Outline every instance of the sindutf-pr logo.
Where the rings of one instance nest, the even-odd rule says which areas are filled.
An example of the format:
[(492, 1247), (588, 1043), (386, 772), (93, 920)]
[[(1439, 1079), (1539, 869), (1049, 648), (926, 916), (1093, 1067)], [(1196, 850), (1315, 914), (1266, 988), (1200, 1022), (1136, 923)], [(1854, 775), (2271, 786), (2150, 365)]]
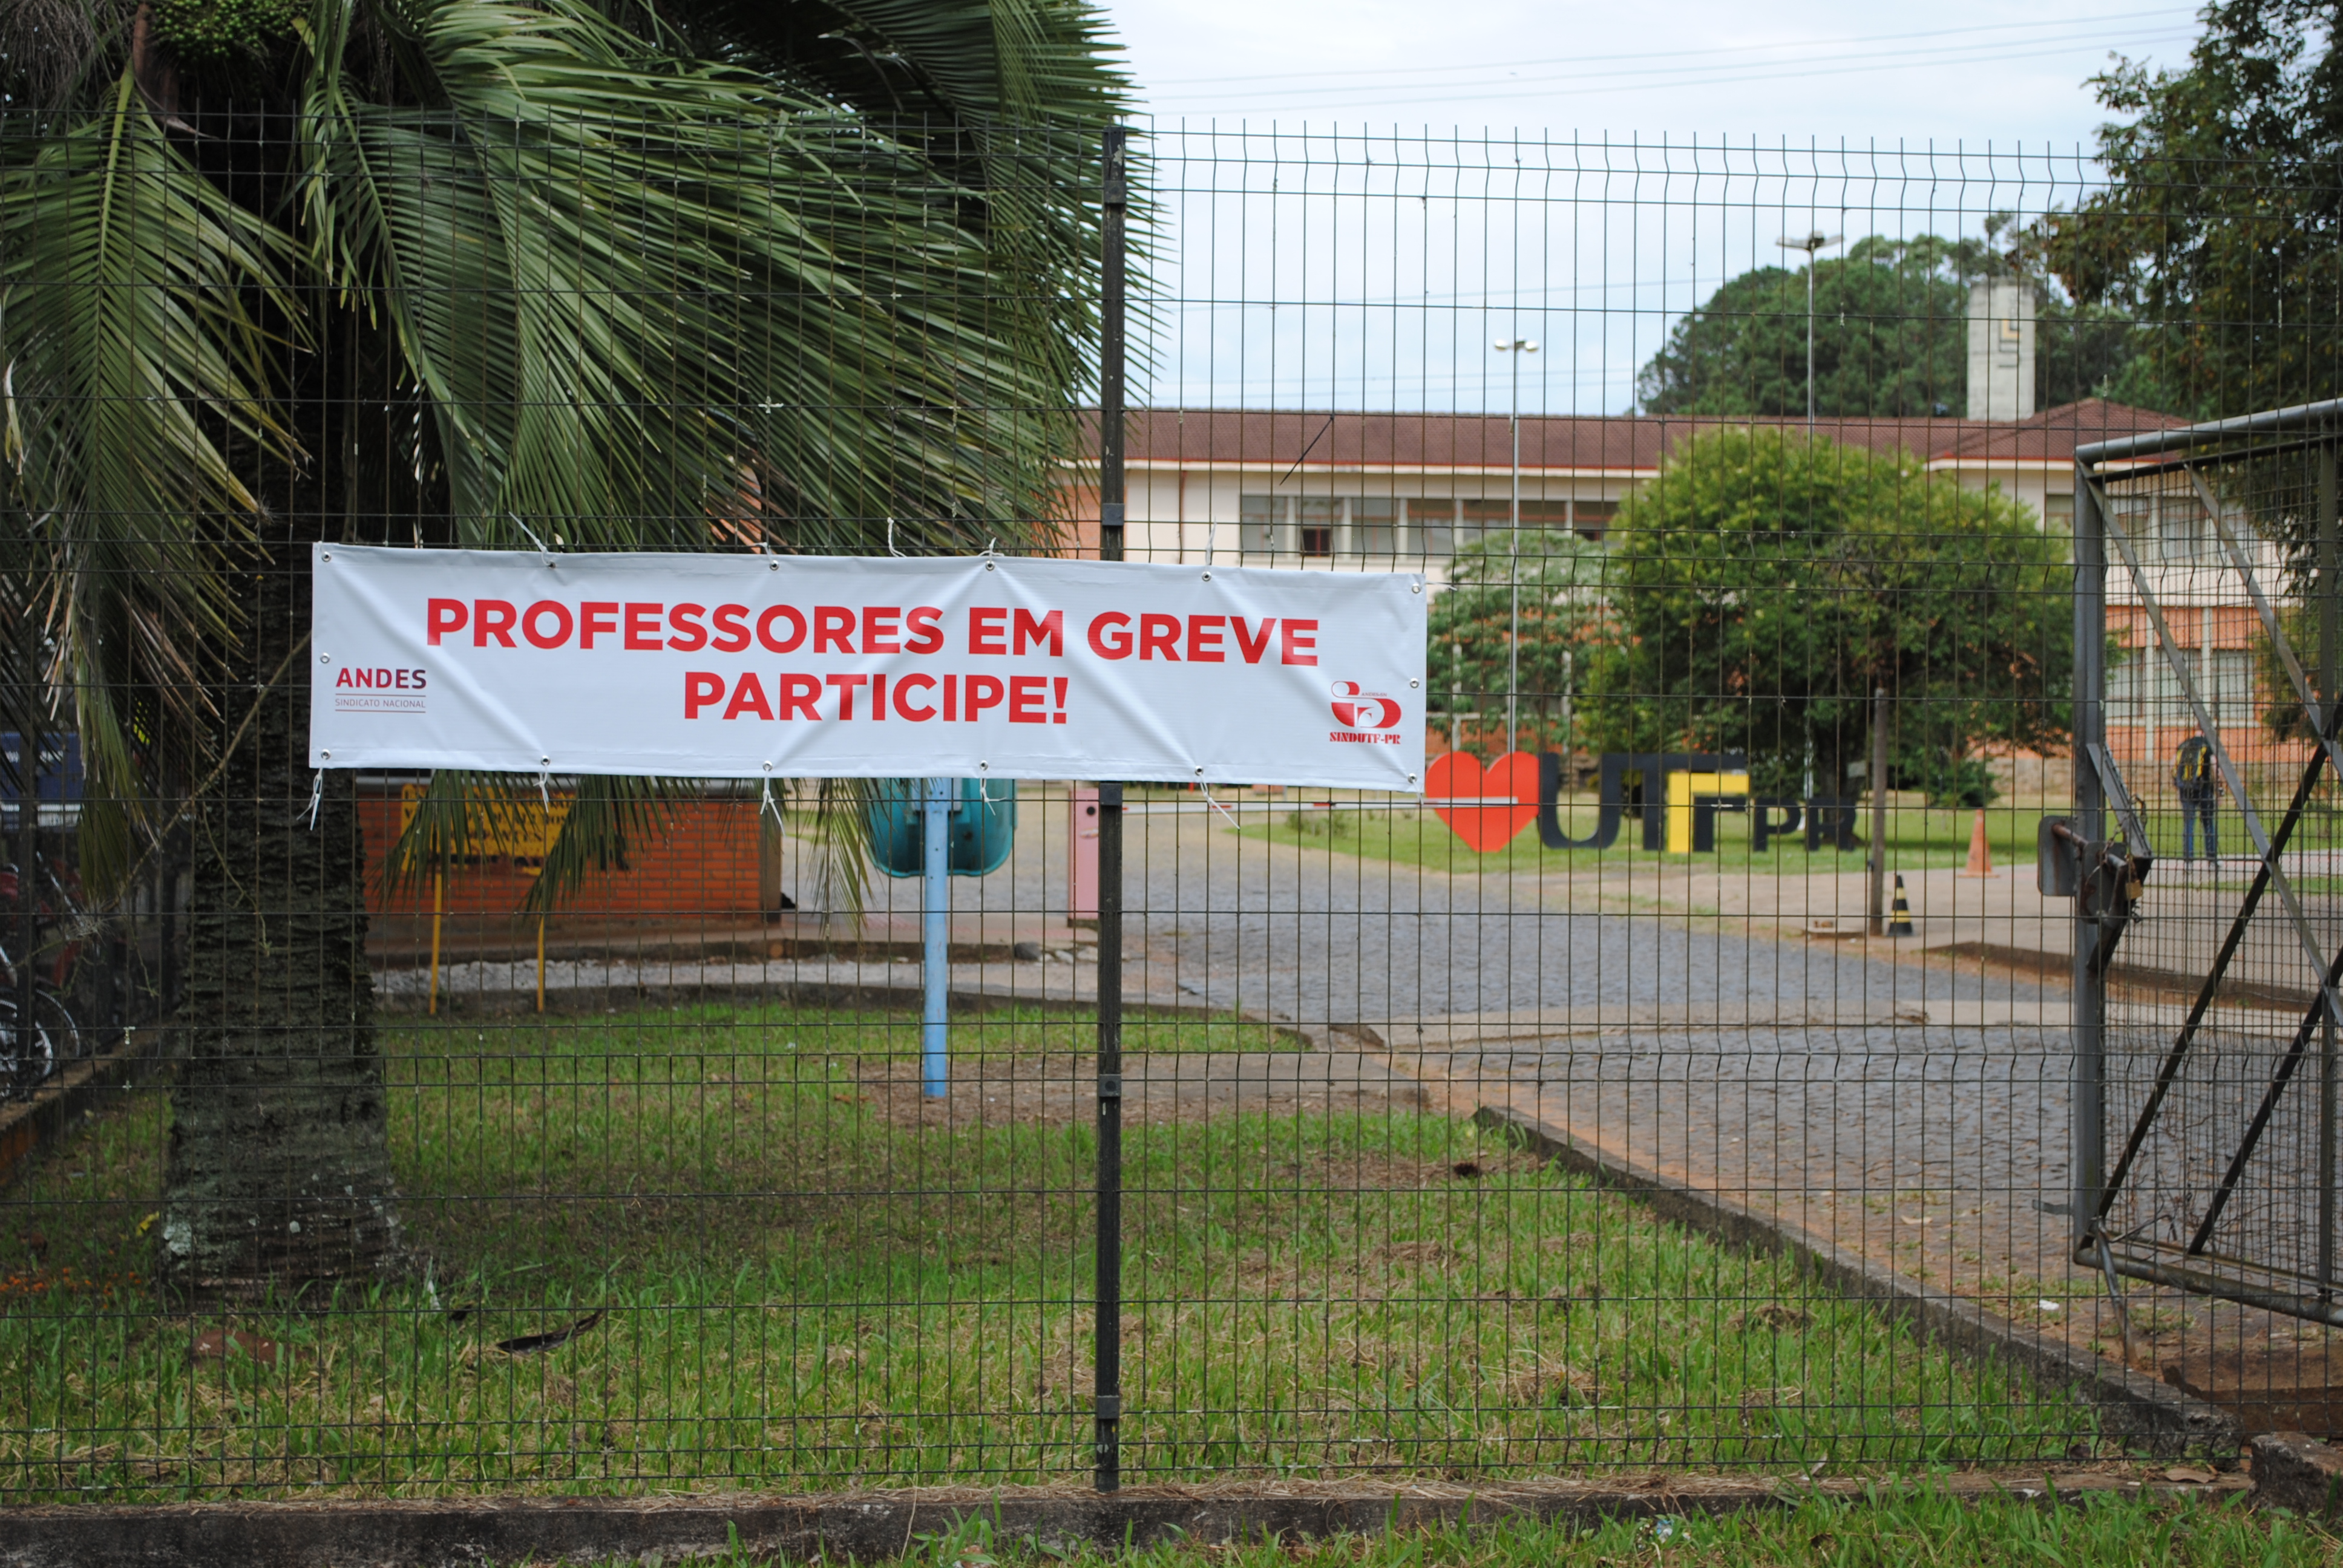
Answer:
[(1363, 691), (1356, 681), (1343, 680), (1332, 683), (1332, 712), (1337, 723), (1345, 729), (1390, 729), (1399, 723), (1403, 710), (1396, 699), (1385, 694)]

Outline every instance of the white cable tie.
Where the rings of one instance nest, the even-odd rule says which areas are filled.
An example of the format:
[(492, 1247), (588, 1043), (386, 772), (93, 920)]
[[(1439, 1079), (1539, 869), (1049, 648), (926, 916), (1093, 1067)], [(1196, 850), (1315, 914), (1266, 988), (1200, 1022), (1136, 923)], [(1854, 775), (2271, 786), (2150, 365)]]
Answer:
[(546, 814), (549, 819), (550, 811), (549, 790), (549, 775), (548, 771), (541, 770), (538, 780), (540, 793), (541, 804)]
[(1231, 823), (1232, 827), (1242, 832), (1242, 823), (1212, 796), (1208, 785), (1199, 781), (1198, 788), (1212, 809), (1217, 811)]
[(321, 807), (324, 770), (320, 769), (315, 771), (313, 779), (313, 789), (307, 810), (308, 830), (315, 830), (318, 813)]
[(1216, 521), (1208, 520), (1207, 542), (1204, 556), (1203, 565), (1208, 570), (1213, 564), (1217, 528)]
[(888, 548), (891, 557), (901, 558), (904, 554), (897, 547), (895, 541), (896, 519), (890, 516), (886, 520)]
[(771, 811), (777, 829), (786, 831), (786, 824), (779, 809), (774, 802), (770, 787), (771, 779), (768, 777), (763, 782), (763, 791), (759, 812), (760, 821), (766, 811)]

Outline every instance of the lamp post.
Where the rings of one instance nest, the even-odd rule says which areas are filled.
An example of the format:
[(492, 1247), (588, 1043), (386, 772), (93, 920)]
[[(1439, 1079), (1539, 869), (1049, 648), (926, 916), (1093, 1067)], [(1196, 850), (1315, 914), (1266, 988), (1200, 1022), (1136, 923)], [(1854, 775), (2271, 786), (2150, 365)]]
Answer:
[(1811, 436), (1815, 423), (1815, 264), (1816, 254), (1820, 249), (1839, 244), (1843, 236), (1836, 235), (1825, 236), (1817, 230), (1800, 237), (1780, 237), (1775, 242), (1779, 247), (1805, 252), (1808, 258), (1806, 272), (1806, 416)]
[(1510, 607), (1507, 706), (1507, 754), (1517, 749), (1518, 706), (1520, 439), (1519, 420), (1519, 372), (1523, 356), (1538, 352), (1538, 344), (1533, 339), (1494, 340), (1493, 348), (1512, 356), (1511, 437), (1511, 541), (1509, 568)]

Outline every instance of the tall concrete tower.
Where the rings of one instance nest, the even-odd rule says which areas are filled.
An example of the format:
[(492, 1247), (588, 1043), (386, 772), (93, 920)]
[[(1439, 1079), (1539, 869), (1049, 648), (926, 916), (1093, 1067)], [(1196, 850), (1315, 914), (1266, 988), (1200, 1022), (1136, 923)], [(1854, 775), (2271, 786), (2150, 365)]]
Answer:
[(1996, 280), (1972, 285), (1968, 308), (1967, 418), (2010, 420), (2029, 417), (2036, 409), (2036, 297), (2033, 284), (2014, 280)]

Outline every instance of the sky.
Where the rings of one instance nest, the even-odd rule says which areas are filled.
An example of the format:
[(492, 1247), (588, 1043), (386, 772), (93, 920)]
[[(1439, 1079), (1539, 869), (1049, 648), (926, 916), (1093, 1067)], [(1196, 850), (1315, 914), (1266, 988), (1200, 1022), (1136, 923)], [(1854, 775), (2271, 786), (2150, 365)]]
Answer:
[[(1635, 406), (1635, 375), (1685, 309), (1752, 266), (1804, 263), (1777, 240), (1819, 234), (1830, 256), (1865, 236), (1979, 235), (1996, 211), (2028, 218), (2088, 194), (2095, 131), (2107, 117), (2087, 81), (2117, 55), (2158, 65), (2182, 65), (2197, 28), (2194, 8), (2080, 0), (2058, 7), (1778, 0), (1774, 4), (1539, 5), (1515, 0), (1105, 0), (1149, 117), (1158, 203), (1139, 396), (1154, 405), (1369, 407), (1624, 413)], [(1495, 342), (1539, 344), (1517, 367)]]
[(2195, 7), (2081, 2), (2046, 7), (2003, 1), (1961, 8), (1902, 0), (1775, 0), (1765, 5), (1703, 0), (1652, 5), (1467, 0), (1108, 0), (1108, 14), (1157, 122), (1184, 118), (1577, 133), (1979, 144), (2084, 146), (2104, 116), (2086, 82), (2116, 54), (2158, 63), (2181, 63), (2195, 34)]

